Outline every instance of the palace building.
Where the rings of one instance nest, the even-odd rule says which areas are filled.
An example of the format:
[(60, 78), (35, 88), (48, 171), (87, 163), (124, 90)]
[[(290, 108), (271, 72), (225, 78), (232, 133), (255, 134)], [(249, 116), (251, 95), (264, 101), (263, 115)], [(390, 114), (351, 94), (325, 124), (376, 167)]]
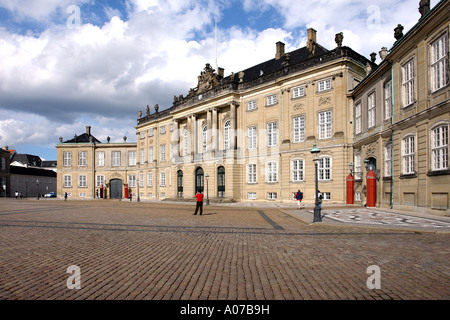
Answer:
[[(319, 189), (330, 203), (345, 203), (345, 182), (349, 171), (348, 164), (353, 161), (353, 100), (349, 93), (377, 64), (342, 44), (343, 33), (336, 34), (336, 47), (329, 51), (317, 43), (315, 30), (310, 27), (306, 46), (287, 53), (282, 42), (276, 43), (274, 58), (244, 70), (232, 72), (226, 77), (222, 68), (215, 70), (208, 63), (198, 77), (198, 85), (185, 95), (175, 95), (172, 106), (160, 110), (157, 104), (151, 112), (148, 105), (144, 114), (139, 110), (136, 128), (136, 143), (119, 143), (101, 142), (92, 136), (90, 126), (82, 135), (63, 142), (62, 138), (57, 146), (58, 160), (58, 196), (62, 197), (65, 193), (74, 198), (95, 198), (97, 193), (106, 198), (124, 198), (130, 194), (139, 199), (192, 199), (197, 191), (201, 191), (213, 201), (291, 201), (298, 188), (303, 191), (305, 203), (313, 203), (315, 186), (314, 160), (318, 162)], [(317, 157), (310, 152), (315, 143), (320, 151)]]

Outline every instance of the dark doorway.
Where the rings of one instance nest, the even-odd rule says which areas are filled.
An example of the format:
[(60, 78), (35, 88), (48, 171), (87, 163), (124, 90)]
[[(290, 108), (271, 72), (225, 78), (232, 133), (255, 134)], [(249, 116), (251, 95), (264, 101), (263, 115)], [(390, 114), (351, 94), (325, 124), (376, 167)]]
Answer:
[(177, 193), (178, 197), (183, 197), (183, 171), (181, 170), (180, 169), (177, 173)]
[(204, 173), (202, 168), (197, 168), (195, 172), (195, 193), (199, 192), (203, 193), (204, 187)]
[(218, 167), (217, 175), (218, 179), (217, 178), (218, 195), (216, 195), (220, 198), (226, 197), (225, 196), (225, 169), (223, 166), (219, 166), (221, 167)]
[(121, 179), (113, 179), (111, 180), (110, 181), (110, 198), (113, 199), (121, 199), (122, 197), (122, 193), (123, 183)]

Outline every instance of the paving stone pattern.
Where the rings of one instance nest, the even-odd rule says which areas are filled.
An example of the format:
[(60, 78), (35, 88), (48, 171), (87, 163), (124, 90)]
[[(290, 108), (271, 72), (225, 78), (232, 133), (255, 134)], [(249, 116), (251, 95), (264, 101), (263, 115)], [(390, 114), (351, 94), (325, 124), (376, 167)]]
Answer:
[[(231, 300), (367, 299), (449, 299), (450, 271), (448, 246), (450, 235), (349, 227), (335, 227), (327, 225), (308, 225), (277, 208), (254, 208), (218, 206), (205, 207), (203, 216), (193, 216), (194, 205), (108, 201), (16, 200), (0, 200), (0, 299), (94, 299)], [(381, 273), (381, 289), (367, 289), (367, 268), (372, 265), (380, 266)], [(66, 283), (71, 274), (67, 273), (67, 267), (77, 265), (81, 272), (81, 289), (68, 289)]]

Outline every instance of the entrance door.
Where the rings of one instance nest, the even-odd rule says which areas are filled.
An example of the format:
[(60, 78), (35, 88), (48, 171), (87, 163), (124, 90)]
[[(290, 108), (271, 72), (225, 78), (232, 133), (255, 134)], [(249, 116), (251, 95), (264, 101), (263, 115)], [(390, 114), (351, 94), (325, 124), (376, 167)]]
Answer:
[(199, 192), (203, 193), (204, 187), (204, 173), (202, 168), (197, 168), (195, 172), (195, 193)]
[(113, 179), (111, 180), (110, 181), (110, 198), (113, 199), (121, 199), (122, 197), (122, 191), (123, 183), (121, 179)]
[(221, 198), (225, 197), (225, 169), (222, 165), (221, 167), (218, 167), (217, 175), (218, 179), (218, 186), (217, 184), (218, 190), (218, 197)]
[(177, 173), (177, 187), (178, 197), (183, 197), (183, 171), (181, 170), (180, 169)]

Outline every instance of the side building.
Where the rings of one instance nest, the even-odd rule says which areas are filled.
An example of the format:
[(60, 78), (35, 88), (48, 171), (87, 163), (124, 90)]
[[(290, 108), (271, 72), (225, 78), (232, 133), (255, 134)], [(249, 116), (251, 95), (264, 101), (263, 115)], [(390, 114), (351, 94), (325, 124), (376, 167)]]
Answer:
[(449, 1), (440, 1), (429, 11), (429, 3), (421, 2), (421, 18), (406, 34), (402, 33), (403, 28), (400, 24), (394, 29), (396, 41), (391, 49), (382, 48), (380, 54), (382, 61), (379, 66), (356, 87), (351, 94), (354, 101), (354, 155), (355, 203), (366, 204), (368, 197), (367, 172), (372, 169), (376, 177), (375, 195), (375, 205), (381, 207), (400, 208), (426, 212), (441, 215), (448, 215), (450, 206), (449, 134), (450, 116), (449, 61)]

